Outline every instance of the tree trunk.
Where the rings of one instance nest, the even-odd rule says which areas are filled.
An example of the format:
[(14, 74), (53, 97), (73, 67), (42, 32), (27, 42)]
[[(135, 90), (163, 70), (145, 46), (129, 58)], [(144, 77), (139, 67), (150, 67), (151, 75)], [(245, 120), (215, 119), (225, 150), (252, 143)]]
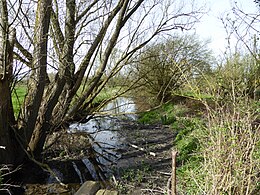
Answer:
[(25, 113), (27, 117), (27, 122), (25, 131), (27, 135), (27, 140), (29, 143), (29, 149), (34, 155), (36, 157), (40, 156), (41, 150), (36, 149), (38, 148), (37, 144), (42, 140), (42, 135), (45, 140), (46, 134), (46, 129), (42, 127), (49, 123), (49, 119), (45, 119), (45, 115), (46, 109), (44, 105), (44, 91), (48, 83), (47, 72), (47, 56), (48, 36), (50, 20), (51, 7), (52, 1), (50, 0), (42, 0), (38, 2), (37, 7), (35, 26), (34, 43), (33, 66), (33, 71), (30, 80), (31, 87), (29, 92), (28, 97), (25, 101), (26, 107), (27, 109)]
[(14, 164), (14, 162), (15, 158), (13, 148), (14, 150), (12, 136), (12, 132), (9, 121), (9, 111), (8, 113), (10, 106), (10, 92), (8, 80), (9, 79), (5, 78), (0, 80), (0, 91), (1, 95), (0, 96), (0, 146), (3, 146), (3, 148), (0, 148), (0, 164)]
[(12, 73), (13, 51), (13, 41), (15, 38), (15, 31), (9, 34), (8, 23), (7, 6), (6, 1), (2, 0), (0, 2), (0, 18), (1, 16), (0, 23), (1, 23), (0, 28), (0, 95), (0, 147), (1, 145), (0, 152), (0, 164), (15, 164), (16, 158), (20, 154), (16, 152), (17, 146), (17, 142), (16, 142), (13, 129), (12, 129), (15, 122), (14, 115), (12, 109), (11, 93), (10, 88), (10, 83), (12, 79)]

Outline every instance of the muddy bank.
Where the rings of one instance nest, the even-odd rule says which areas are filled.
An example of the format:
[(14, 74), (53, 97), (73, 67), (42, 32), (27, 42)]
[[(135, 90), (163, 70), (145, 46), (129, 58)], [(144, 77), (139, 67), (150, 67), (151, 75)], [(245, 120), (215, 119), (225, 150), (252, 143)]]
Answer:
[(162, 194), (167, 192), (167, 183), (169, 179), (169, 174), (171, 171), (171, 149), (173, 145), (173, 141), (175, 134), (169, 126), (155, 125), (143, 125), (133, 122), (127, 121), (121, 125), (124, 127), (121, 129), (120, 134), (127, 139), (125, 139), (126, 146), (123, 150), (119, 151), (122, 156), (114, 167), (116, 180), (118, 186), (121, 191), (121, 194)]
[[(118, 121), (121, 127), (115, 130), (122, 139), (121, 147), (113, 148), (113, 151), (121, 157), (101, 170), (109, 170), (109, 174), (107, 174), (107, 179), (110, 183), (109, 188), (113, 188), (120, 191), (120, 194), (161, 194), (167, 191), (167, 182), (170, 176), (166, 174), (171, 172), (171, 159), (170, 152), (173, 145), (174, 133), (168, 126), (156, 125), (143, 125), (131, 120), (124, 120)], [(49, 172), (45, 171), (37, 165), (30, 162), (25, 163), (22, 167), (16, 174), (16, 180), (13, 184), (22, 186), (18, 189), (13, 191), (13, 194), (39, 194), (74, 194), (79, 187), (81, 183), (87, 180), (95, 180), (81, 159), (86, 158), (92, 159), (93, 164), (99, 163), (96, 159), (98, 154), (90, 153), (91, 143), (86, 132), (77, 132), (73, 133), (62, 132), (53, 134), (46, 146), (48, 148), (45, 152), (46, 159), (44, 163), (49, 165), (56, 175), (64, 184), (70, 184), (66, 187), (59, 185), (56, 179)], [(80, 177), (75, 168), (75, 164), (80, 172)]]
[[(22, 165), (22, 170), (18, 171), (15, 184), (21, 185), (28, 195), (38, 192), (46, 193), (47, 186), (54, 186), (59, 190), (56, 177), (62, 182), (66, 184), (81, 184), (88, 180), (106, 180), (105, 184), (109, 184), (109, 188), (113, 187), (118, 190), (123, 194), (129, 193), (134, 194), (160, 194), (166, 192), (167, 183), (171, 167), (171, 158), (170, 153), (175, 134), (168, 126), (156, 125), (147, 125), (139, 124), (136, 120), (137, 116), (133, 114), (136, 110), (135, 104), (129, 99), (121, 98), (120, 101), (114, 102), (108, 105), (103, 111), (109, 115), (96, 117), (87, 123), (73, 123), (70, 128), (60, 132), (56, 132), (49, 136), (48, 140), (45, 146), (44, 159), (42, 163), (47, 164), (55, 175), (43, 170), (38, 166), (30, 162), (27, 164)], [(66, 193), (73, 194), (75, 187)], [(55, 192), (53, 194), (58, 194), (62, 192)], [(63, 191), (68, 189), (61, 188)], [(117, 110), (113, 110), (116, 106)]]

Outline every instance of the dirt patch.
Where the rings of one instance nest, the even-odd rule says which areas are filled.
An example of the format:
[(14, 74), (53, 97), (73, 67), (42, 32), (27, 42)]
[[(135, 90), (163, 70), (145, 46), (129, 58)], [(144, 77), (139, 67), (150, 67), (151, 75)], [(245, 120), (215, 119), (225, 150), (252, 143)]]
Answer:
[(173, 130), (168, 126), (156, 125), (141, 125), (139, 124), (126, 122), (120, 132), (121, 135), (126, 138), (126, 146), (123, 150), (119, 151), (122, 156), (114, 168), (119, 189), (122, 194), (164, 194), (167, 190), (167, 183), (169, 179), (169, 174), (171, 171), (171, 149), (173, 145), (173, 141), (175, 134)]

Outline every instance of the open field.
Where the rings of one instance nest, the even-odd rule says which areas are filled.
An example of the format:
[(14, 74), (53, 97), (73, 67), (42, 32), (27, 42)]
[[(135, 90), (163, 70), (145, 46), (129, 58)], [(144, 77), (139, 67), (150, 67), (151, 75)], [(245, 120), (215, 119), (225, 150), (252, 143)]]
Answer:
[(27, 87), (24, 85), (19, 85), (15, 87), (12, 92), (12, 100), (14, 111), (16, 117), (18, 116), (19, 112), (24, 100), (25, 96), (27, 92)]

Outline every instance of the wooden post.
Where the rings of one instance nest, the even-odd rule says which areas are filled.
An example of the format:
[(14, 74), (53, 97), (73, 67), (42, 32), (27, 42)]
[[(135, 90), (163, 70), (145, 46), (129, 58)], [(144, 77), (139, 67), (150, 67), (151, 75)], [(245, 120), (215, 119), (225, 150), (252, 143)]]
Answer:
[(173, 195), (177, 195), (176, 186), (176, 161), (177, 151), (173, 150), (172, 149), (171, 155), (172, 153), (172, 174), (171, 179), (172, 177), (171, 186), (171, 194)]

